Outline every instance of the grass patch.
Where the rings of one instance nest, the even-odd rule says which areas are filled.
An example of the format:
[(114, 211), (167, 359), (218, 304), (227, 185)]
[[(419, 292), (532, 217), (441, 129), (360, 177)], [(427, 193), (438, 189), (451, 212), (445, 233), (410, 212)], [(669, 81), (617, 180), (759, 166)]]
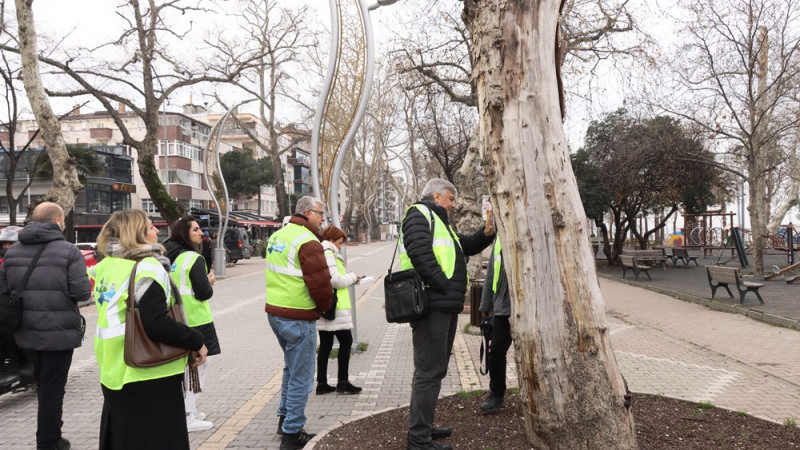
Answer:
[(705, 402), (701, 402), (697, 404), (700, 409), (706, 409), (711, 410), (709, 409), (714, 409), (715, 407), (716, 406), (711, 403)]
[(735, 413), (737, 416), (741, 416), (745, 417), (749, 415), (747, 412), (741, 411), (735, 411)]
[(333, 348), (330, 353), (329, 358), (330, 359), (334, 359), (338, 357), (339, 348)]
[(512, 387), (514, 388), (509, 388), (506, 390), (506, 394), (509, 395), (519, 395), (519, 388), (517, 387)]
[(363, 352), (367, 350), (369, 344), (365, 342), (361, 342), (358, 346), (358, 350), (359, 352)]
[(463, 399), (467, 399), (479, 397), (484, 395), (486, 391), (482, 389), (478, 389), (480, 390), (466, 391), (460, 391), (455, 394), (458, 398)]
[(784, 420), (783, 424), (787, 426), (793, 427), (797, 427), (797, 425), (798, 423), (796, 418), (792, 417), (788, 417)]
[(468, 321), (468, 323), (466, 323), (462, 331), (466, 334), (469, 334), (469, 330), (470, 330), (471, 325)]

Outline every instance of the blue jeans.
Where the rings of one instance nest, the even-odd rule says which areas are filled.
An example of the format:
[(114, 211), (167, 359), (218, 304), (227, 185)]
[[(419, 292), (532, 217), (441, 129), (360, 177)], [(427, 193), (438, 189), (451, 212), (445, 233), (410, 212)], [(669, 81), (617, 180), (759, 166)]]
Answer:
[(285, 416), (282, 431), (287, 434), (293, 434), (299, 432), (306, 423), (305, 409), (309, 395), (313, 387), (315, 372), (315, 359), (317, 340), (316, 322), (312, 321), (290, 319), (268, 314), (268, 320), (284, 354), (284, 362), (285, 366), (283, 370), (280, 403), (277, 414)]

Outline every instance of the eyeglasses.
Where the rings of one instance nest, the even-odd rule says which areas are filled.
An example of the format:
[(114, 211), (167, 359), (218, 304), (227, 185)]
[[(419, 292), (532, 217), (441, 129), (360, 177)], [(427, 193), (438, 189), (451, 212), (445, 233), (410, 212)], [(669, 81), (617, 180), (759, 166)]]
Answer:
[(319, 215), (324, 217), (324, 211), (314, 210), (313, 209), (309, 210), (309, 211), (319, 214)]

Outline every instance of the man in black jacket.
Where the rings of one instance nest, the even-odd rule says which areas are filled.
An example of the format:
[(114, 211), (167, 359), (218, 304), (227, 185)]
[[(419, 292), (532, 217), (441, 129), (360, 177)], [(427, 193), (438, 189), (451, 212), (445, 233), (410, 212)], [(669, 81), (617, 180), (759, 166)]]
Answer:
[[(405, 255), (426, 284), (430, 305), (430, 313), (425, 317), (411, 323), (414, 353), (414, 372), (409, 416), (410, 420), (407, 448), (411, 450), (424, 449), (445, 450), (452, 449), (450, 445), (437, 443), (432, 440), (450, 436), (452, 430), (444, 427), (433, 427), (434, 413), (441, 386), (441, 380), (445, 377), (457, 327), (457, 316), (463, 309), (467, 283), (466, 257), (477, 254), (491, 244), (495, 234), (491, 219), (487, 220), (485, 227), (470, 235), (452, 233), (447, 216), (455, 206), (457, 189), (445, 179), (434, 178), (423, 187), (421, 200), (408, 209), (402, 224), (402, 244)], [(436, 246), (440, 257), (433, 252)], [(431, 221), (433, 221), (433, 235), (431, 231)]]
[[(59, 205), (49, 202), (43, 202), (34, 209), (30, 222), (19, 234), (19, 242), (8, 249), (0, 269), (0, 291), (14, 289), (23, 292), (23, 309), (22, 320), (15, 334), (15, 339), (20, 348), (26, 349), (33, 358), (34, 374), (38, 387), (37, 449), (70, 449), (70, 442), (61, 436), (63, 398), (74, 349), (81, 345), (85, 326), (76, 303), (90, 297), (91, 290), (83, 255), (74, 245), (64, 240), (63, 234), (65, 214)], [(45, 246), (32, 273), (27, 287), (20, 284), (38, 249)]]

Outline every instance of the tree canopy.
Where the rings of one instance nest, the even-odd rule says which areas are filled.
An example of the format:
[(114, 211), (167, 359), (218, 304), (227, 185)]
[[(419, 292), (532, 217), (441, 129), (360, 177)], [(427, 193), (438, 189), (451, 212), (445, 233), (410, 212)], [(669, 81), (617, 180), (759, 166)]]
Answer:
[(258, 194), (262, 185), (272, 185), (274, 178), (270, 158), (264, 157), (256, 159), (253, 155), (252, 149), (245, 147), (245, 149), (238, 151), (231, 151), (221, 156), (220, 160), (222, 171), (228, 190), (230, 197), (240, 198), (251, 197)]
[[(713, 164), (715, 155), (704, 147), (702, 141), (689, 134), (676, 119), (665, 116), (636, 120), (624, 108), (605, 115), (602, 120), (592, 122), (588, 129), (583, 148), (571, 157), (586, 215), (600, 227), (604, 236), (606, 256), (613, 261), (620, 253), (628, 232), (632, 233), (641, 246), (645, 246), (650, 235), (664, 226), (667, 220), (681, 208), (687, 213), (703, 212), (716, 201), (716, 188), (724, 184), (719, 170)], [(659, 212), (660, 221), (649, 230), (638, 230), (637, 216)], [(610, 237), (602, 222), (604, 212), (609, 212), (613, 220), (614, 232), (614, 249), (609, 248)]]

